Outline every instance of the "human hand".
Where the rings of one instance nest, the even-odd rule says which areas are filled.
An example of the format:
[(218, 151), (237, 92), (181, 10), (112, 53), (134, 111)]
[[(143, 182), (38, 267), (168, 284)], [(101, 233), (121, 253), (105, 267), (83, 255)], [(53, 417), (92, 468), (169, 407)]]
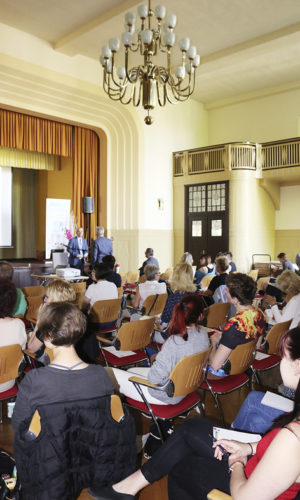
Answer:
[(276, 304), (277, 302), (275, 298), (275, 297), (269, 295), (265, 295), (265, 299), (268, 304), (268, 305), (272, 306)]
[(78, 255), (77, 253), (76, 258), (80, 259), (81, 257), (79, 253)]
[(216, 449), (214, 455), (218, 460), (222, 460), (224, 453), (220, 447), (220, 446), (230, 454), (228, 461), (230, 466), (237, 461), (241, 461), (242, 463), (246, 464), (249, 453), (251, 451), (248, 443), (242, 443), (238, 441), (221, 439), (214, 442), (212, 447)]

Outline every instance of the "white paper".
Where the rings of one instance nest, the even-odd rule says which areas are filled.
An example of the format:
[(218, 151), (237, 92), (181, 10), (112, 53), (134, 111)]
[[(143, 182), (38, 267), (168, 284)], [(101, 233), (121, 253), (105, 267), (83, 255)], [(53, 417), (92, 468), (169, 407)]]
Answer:
[(252, 442), (257, 442), (261, 440), (261, 436), (258, 434), (254, 434), (243, 432), (227, 429), (225, 429), (217, 427), (213, 427), (213, 435), (216, 440), (222, 439), (235, 440), (245, 443)]
[(267, 354), (259, 351), (256, 351), (255, 358), (257, 360), (261, 360), (269, 357), (271, 356)]
[(114, 346), (104, 347), (103, 349), (116, 356), (119, 358), (122, 358), (128, 356), (135, 355), (136, 353), (132, 351), (120, 351), (116, 350)]
[(294, 402), (291, 400), (280, 395), (267, 391), (263, 398), (261, 402), (264, 405), (269, 406), (276, 409), (281, 410), (285, 412), (290, 412), (292, 411), (294, 406)]

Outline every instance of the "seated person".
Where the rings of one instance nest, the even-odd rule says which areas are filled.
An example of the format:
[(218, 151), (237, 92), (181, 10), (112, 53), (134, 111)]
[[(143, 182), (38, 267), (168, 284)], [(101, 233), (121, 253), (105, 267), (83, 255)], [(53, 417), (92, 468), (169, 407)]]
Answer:
[(236, 272), (237, 270), (236, 265), (232, 260), (232, 253), (230, 251), (225, 254), (226, 258), (227, 257), (229, 264), (230, 268), (230, 272)]
[[(20, 288), (16, 288), (17, 294), (17, 299), (13, 310), (11, 315), (12, 317), (19, 316), (24, 316), (27, 308), (27, 303), (24, 294)], [(12, 281), (13, 279), (14, 270), (12, 265), (9, 262), (5, 261), (0, 261), (0, 278), (3, 278), (8, 279)]]
[(286, 253), (282, 252), (278, 254), (277, 257), (281, 263), (282, 265), (283, 271), (286, 270), (291, 270), (289, 271), (295, 272), (295, 269), (293, 265), (288, 258), (287, 259)]
[(37, 323), (29, 339), (27, 347), (30, 353), (35, 353), (35, 357), (40, 363), (44, 364), (48, 364), (49, 361), (48, 356), (44, 356), (45, 346), (39, 328), (39, 317), (41, 313), (45, 306), (53, 302), (63, 302), (74, 303), (76, 299), (76, 294), (70, 283), (64, 280), (58, 279), (52, 281), (46, 285), (45, 290), (45, 294), (43, 298), (43, 303), (40, 307), (38, 315)]
[(242, 273), (230, 273), (226, 279), (226, 291), (227, 301), (235, 306), (236, 314), (227, 321), (222, 331), (215, 330), (215, 333), (209, 338), (213, 347), (209, 360), (210, 365), (208, 368), (210, 374), (217, 376), (226, 376), (223, 366), (227, 360), (232, 350), (239, 345), (253, 340), (258, 338), (260, 343), (265, 330), (265, 317), (261, 310), (253, 307), (252, 304), (256, 291), (256, 284), (252, 278)]
[(168, 474), (168, 495), (170, 500), (206, 500), (208, 492), (215, 488), (232, 495), (233, 500), (247, 500), (251, 499), (268, 500), (294, 499), (300, 490), (300, 409), (299, 405), (300, 395), (300, 372), (299, 365), (300, 359), (299, 328), (288, 332), (283, 340), (282, 349), (281, 373), (284, 383), (296, 391), (295, 406), (292, 412), (277, 419), (269, 432), (258, 442), (242, 443), (238, 441), (222, 440), (214, 442), (212, 435), (214, 424), (201, 418), (190, 419), (183, 423), (143, 466), (137, 471), (105, 492), (105, 498), (133, 499), (138, 491)]
[(287, 303), (285, 307), (281, 310), (279, 310), (275, 297), (270, 295), (265, 294), (265, 299), (267, 303), (271, 306), (271, 310), (274, 319), (276, 323), (284, 322), (290, 320), (292, 320), (290, 328), (293, 328), (297, 326), (300, 320), (300, 278), (298, 274), (289, 270), (285, 270), (287, 271), (283, 271), (277, 279), (277, 285), (280, 290), (286, 294), (287, 298)]
[(208, 270), (208, 275), (216, 274), (215, 273), (215, 265), (212, 261), (212, 257), (210, 255), (206, 255), (207, 266)]
[(155, 265), (155, 266), (159, 268), (159, 264), (157, 259), (153, 256), (154, 254), (154, 252), (152, 248), (147, 248), (145, 252), (146, 259), (143, 263), (141, 267), (139, 268), (140, 274), (140, 278), (145, 272), (145, 267), (149, 264)]
[(185, 252), (182, 256), (179, 262), (179, 264), (183, 264), (183, 263), (187, 264), (191, 266), (193, 265), (193, 257), (191, 253), (187, 252)]
[[(115, 368), (108, 369), (112, 378), (115, 387), (118, 388), (119, 392), (138, 401), (143, 401), (134, 386), (128, 379), (134, 374), (147, 377), (151, 383), (160, 384), (166, 383), (171, 372), (174, 367), (179, 360), (189, 355), (204, 351), (210, 347), (210, 343), (208, 337), (207, 332), (199, 326), (199, 322), (202, 318), (203, 302), (199, 296), (190, 294), (186, 294), (174, 308), (169, 330), (169, 335), (161, 350), (157, 355), (154, 362), (150, 368), (133, 368), (126, 371)], [(182, 397), (168, 397), (166, 393), (143, 387), (143, 390), (150, 404), (176, 404), (184, 398)]]
[[(50, 304), (42, 309), (39, 319), (39, 326), (42, 338), (46, 346), (53, 351), (53, 361), (50, 365), (28, 372), (20, 385), (12, 420), (15, 436), (14, 449), (20, 480), (25, 476), (34, 476), (34, 498), (66, 498), (74, 500), (78, 497), (82, 488), (91, 486), (100, 488), (100, 484), (91, 484), (97, 476), (104, 477), (104, 484), (110, 481), (112, 469), (116, 469), (117, 476), (121, 477), (127, 467), (123, 460), (125, 455), (131, 469), (136, 458), (134, 450), (134, 433), (132, 425), (129, 436), (124, 438), (123, 443), (118, 440), (120, 436), (117, 422), (108, 422), (109, 411), (103, 398), (113, 394), (113, 388), (103, 366), (86, 364), (79, 358), (74, 347), (86, 330), (86, 319), (83, 313), (73, 304), (59, 302)], [(22, 445), (22, 430), (27, 428), (23, 426), (31, 420), (35, 410), (40, 408), (46, 415), (46, 427), (50, 430), (43, 433), (43, 419), (41, 419), (42, 430), (36, 442), (27, 443), (31, 448)], [(76, 484), (69, 484), (70, 490), (67, 495), (49, 495), (57, 488), (61, 488), (61, 482), (76, 479)], [(77, 415), (79, 411), (83, 422), (78, 426)], [(60, 471), (65, 462), (73, 467)], [(28, 459), (27, 469), (23, 464)], [(31, 474), (30, 468), (35, 469)], [(46, 477), (48, 481), (41, 481)]]
[(119, 288), (121, 287), (122, 283), (121, 277), (119, 273), (116, 273), (114, 269), (116, 260), (114, 256), (112, 255), (106, 255), (102, 258), (102, 262), (111, 270), (110, 274), (106, 277), (106, 280), (113, 283)]
[(97, 301), (114, 299), (118, 298), (118, 291), (116, 285), (106, 279), (111, 273), (111, 270), (103, 263), (96, 263), (94, 267), (94, 274), (96, 281), (96, 283), (89, 286), (85, 293), (82, 304), (82, 310), (89, 310), (93, 305)]
[[(0, 278), (0, 347), (9, 346), (9, 345), (18, 344), (24, 349), (26, 345), (26, 333), (23, 321), (17, 318), (12, 318), (11, 316), (17, 300), (17, 291), (14, 283), (10, 279)], [(0, 384), (0, 392), (6, 391), (12, 388), (16, 381), (13, 379)]]
[(208, 264), (207, 261), (206, 254), (205, 256), (204, 254), (200, 256), (199, 263), (199, 267), (196, 271), (195, 276), (195, 283), (199, 285), (203, 277), (207, 275), (209, 272), (207, 265)]
[(225, 289), (225, 284), (226, 278), (228, 274), (229, 265), (227, 257), (223, 256), (217, 257), (215, 262), (216, 264), (216, 270), (217, 274), (211, 281), (209, 285), (207, 290), (201, 292), (201, 294), (210, 299), (209, 304), (213, 303), (226, 302)]
[(148, 296), (158, 294), (162, 294), (167, 292), (166, 287), (166, 283), (164, 282), (160, 283), (158, 280), (160, 275), (159, 269), (156, 265), (152, 264), (147, 264), (144, 269), (144, 272), (147, 280), (143, 283), (141, 283), (137, 286), (136, 293), (133, 303), (133, 307), (136, 309), (138, 308), (142, 308), (143, 304), (145, 300)]

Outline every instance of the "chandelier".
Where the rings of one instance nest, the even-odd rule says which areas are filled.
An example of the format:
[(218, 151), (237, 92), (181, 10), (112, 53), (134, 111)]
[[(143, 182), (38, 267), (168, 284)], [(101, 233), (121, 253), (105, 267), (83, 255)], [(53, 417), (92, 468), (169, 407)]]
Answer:
[[(177, 20), (175, 14), (169, 14), (166, 18), (166, 7), (158, 5), (152, 12), (151, 5), (151, 0), (148, 0), (148, 5), (142, 5), (138, 7), (138, 14), (141, 22), (140, 29), (135, 33), (135, 15), (132, 11), (125, 14), (125, 31), (122, 35), (122, 42), (124, 46), (124, 65), (116, 68), (115, 62), (116, 54), (120, 47), (120, 40), (116, 38), (110, 38), (108, 45), (103, 46), (100, 59), (103, 69), (103, 89), (111, 99), (126, 104), (132, 103), (136, 108), (141, 103), (148, 114), (145, 118), (145, 123), (149, 125), (153, 123), (153, 119), (149, 113), (156, 105), (163, 106), (168, 102), (173, 103), (187, 100), (193, 93), (195, 86), (195, 72), (200, 63), (200, 57), (195, 46), (190, 45), (190, 39), (186, 37), (179, 40), (179, 48), (181, 52), (181, 64), (173, 68), (171, 52), (175, 42), (175, 35), (174, 30)], [(137, 66), (129, 67), (129, 52), (136, 52), (143, 56), (143, 61)], [(165, 66), (160, 65), (153, 58), (162, 54), (165, 59)], [(156, 26), (152, 27), (154, 14), (156, 18)]]

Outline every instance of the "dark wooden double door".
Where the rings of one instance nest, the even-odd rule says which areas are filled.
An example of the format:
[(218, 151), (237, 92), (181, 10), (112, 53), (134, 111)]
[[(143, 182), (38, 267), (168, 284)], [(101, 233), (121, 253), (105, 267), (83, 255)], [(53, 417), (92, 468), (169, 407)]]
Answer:
[(227, 180), (222, 182), (189, 185), (185, 186), (185, 250), (191, 253), (194, 259), (194, 263), (198, 265), (200, 255), (204, 253), (211, 255), (214, 260), (217, 253), (221, 251), (228, 251), (229, 237), (229, 184)]

